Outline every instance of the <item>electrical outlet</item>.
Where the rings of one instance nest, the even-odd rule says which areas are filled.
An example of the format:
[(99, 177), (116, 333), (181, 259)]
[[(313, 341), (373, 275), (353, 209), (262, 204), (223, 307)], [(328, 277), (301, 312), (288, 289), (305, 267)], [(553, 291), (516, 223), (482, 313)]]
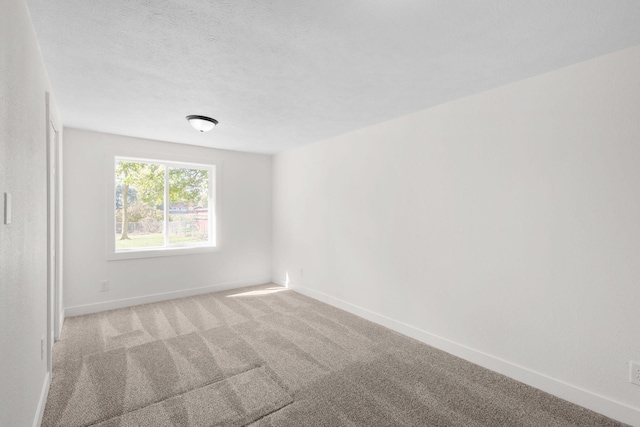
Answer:
[(44, 336), (42, 337), (41, 338), (41, 344), (40, 348), (41, 356), (41, 360), (45, 359), (44, 358), (45, 348), (45, 340)]
[(630, 362), (630, 376), (629, 381), (634, 384), (639, 385), (640, 385), (640, 363), (631, 361), (633, 362)]
[(101, 281), (100, 282), (100, 291), (108, 291), (109, 289), (109, 281), (107, 280), (103, 280)]

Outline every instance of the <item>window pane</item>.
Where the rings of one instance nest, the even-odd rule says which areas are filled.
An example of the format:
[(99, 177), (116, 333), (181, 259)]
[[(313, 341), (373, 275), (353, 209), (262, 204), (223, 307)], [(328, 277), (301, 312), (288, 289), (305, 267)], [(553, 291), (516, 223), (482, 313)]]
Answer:
[(115, 193), (116, 249), (128, 249), (164, 246), (164, 210), (163, 205), (164, 193), (165, 169), (163, 165), (121, 160), (116, 160), (115, 167), (116, 189)]
[(204, 169), (169, 167), (169, 225), (168, 229), (169, 241), (170, 245), (182, 245), (200, 242), (205, 243), (209, 241), (209, 171)]

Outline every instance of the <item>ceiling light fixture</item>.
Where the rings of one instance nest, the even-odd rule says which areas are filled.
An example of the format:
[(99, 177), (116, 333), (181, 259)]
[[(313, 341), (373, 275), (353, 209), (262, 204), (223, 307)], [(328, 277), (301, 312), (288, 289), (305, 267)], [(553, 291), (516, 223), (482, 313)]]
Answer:
[(209, 131), (215, 127), (218, 123), (218, 121), (212, 118), (204, 116), (196, 115), (189, 115), (185, 117), (189, 122), (193, 128), (201, 132), (205, 132)]

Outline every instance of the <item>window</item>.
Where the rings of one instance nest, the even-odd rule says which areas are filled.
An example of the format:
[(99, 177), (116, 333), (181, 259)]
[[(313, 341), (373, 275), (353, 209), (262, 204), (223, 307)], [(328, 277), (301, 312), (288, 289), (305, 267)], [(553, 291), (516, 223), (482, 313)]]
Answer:
[[(127, 258), (143, 256), (157, 256), (178, 253), (190, 253), (183, 249), (196, 248), (216, 248), (216, 224), (215, 199), (216, 165), (208, 165), (124, 157), (114, 157), (111, 181), (113, 182), (111, 223), (113, 224), (111, 252), (116, 258)], [(134, 256), (116, 256), (120, 254), (130, 254)]]

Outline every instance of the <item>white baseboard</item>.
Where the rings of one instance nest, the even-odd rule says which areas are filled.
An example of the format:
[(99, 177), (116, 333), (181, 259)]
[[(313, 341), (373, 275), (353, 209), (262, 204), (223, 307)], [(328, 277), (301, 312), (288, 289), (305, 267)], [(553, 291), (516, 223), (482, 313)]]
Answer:
[[(302, 294), (346, 311), (442, 350), (473, 363), (499, 373), (546, 392), (619, 421), (635, 426), (640, 426), (640, 408), (635, 408), (610, 399), (606, 397), (580, 388), (524, 367), (474, 349), (420, 329), (318, 291), (289, 283), (291, 289)], [(273, 283), (284, 286), (281, 280), (272, 280)]]
[(51, 383), (51, 373), (47, 372), (44, 383), (42, 388), (41, 393), (36, 411), (35, 417), (33, 423), (33, 427), (40, 427), (42, 422), (43, 417), (47, 399)]
[(226, 290), (255, 285), (271, 283), (271, 278), (222, 283), (208, 286), (155, 294), (91, 304), (71, 307), (65, 307), (64, 312), (66, 317), (70, 317), (121, 308), (173, 299)]

